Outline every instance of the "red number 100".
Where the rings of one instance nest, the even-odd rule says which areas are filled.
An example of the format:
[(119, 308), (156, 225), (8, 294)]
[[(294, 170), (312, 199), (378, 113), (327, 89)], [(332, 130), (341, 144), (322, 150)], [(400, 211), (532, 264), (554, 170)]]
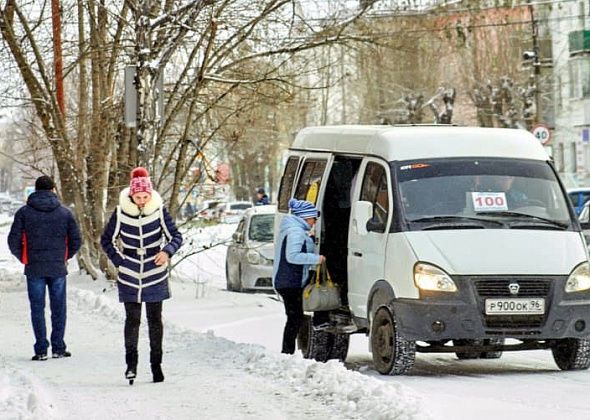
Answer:
[(485, 197), (478, 197), (476, 198), (476, 202), (479, 207), (484, 206), (484, 205), (488, 207), (493, 206), (504, 206), (504, 198), (500, 196), (493, 197), (487, 196)]

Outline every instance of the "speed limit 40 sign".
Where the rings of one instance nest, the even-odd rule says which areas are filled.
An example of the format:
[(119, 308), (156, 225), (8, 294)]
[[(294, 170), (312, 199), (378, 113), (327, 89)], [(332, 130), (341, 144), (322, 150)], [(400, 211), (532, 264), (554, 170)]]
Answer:
[(547, 125), (542, 124), (538, 124), (532, 127), (532, 134), (537, 138), (542, 145), (546, 145), (550, 142), (551, 138), (551, 131)]

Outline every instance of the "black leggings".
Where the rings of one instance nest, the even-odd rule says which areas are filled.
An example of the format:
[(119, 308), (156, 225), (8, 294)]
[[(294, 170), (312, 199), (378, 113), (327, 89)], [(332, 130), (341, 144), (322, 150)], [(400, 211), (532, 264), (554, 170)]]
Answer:
[(285, 288), (283, 289), (277, 289), (277, 291), (282, 297), (285, 308), (285, 312), (287, 316), (287, 320), (284, 328), (282, 346), (282, 353), (292, 354), (295, 352), (296, 340), (299, 330), (303, 322), (304, 318), (302, 303), (302, 288)]
[[(162, 361), (162, 341), (163, 337), (162, 310), (162, 302), (147, 302), (146, 305), (150, 345), (150, 363), (160, 364)], [(139, 330), (141, 319), (141, 303), (124, 302), (126, 315), (124, 331), (126, 355), (136, 360), (137, 359)]]

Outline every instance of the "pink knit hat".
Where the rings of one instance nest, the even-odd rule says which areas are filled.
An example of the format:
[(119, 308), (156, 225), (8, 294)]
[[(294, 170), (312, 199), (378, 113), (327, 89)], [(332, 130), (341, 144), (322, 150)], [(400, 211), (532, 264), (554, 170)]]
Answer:
[(133, 169), (131, 173), (131, 177), (129, 191), (130, 196), (134, 195), (135, 193), (144, 192), (151, 194), (152, 192), (152, 185), (151, 181), (149, 177), (149, 172), (144, 167), (138, 167)]

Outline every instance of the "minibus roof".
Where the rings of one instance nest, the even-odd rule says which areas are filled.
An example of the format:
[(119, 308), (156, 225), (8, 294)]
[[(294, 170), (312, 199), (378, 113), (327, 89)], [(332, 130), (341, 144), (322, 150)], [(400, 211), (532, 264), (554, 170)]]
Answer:
[(408, 125), (396, 126), (343, 125), (339, 126), (329, 126), (309, 127), (299, 131), (290, 149), (298, 150), (319, 151), (340, 153), (378, 156), (388, 161), (398, 160), (403, 161), (408, 160), (453, 157), (498, 157), (549, 160), (549, 156), (540, 143), (531, 133), (521, 129), (514, 129), (448, 126), (440, 125)]

